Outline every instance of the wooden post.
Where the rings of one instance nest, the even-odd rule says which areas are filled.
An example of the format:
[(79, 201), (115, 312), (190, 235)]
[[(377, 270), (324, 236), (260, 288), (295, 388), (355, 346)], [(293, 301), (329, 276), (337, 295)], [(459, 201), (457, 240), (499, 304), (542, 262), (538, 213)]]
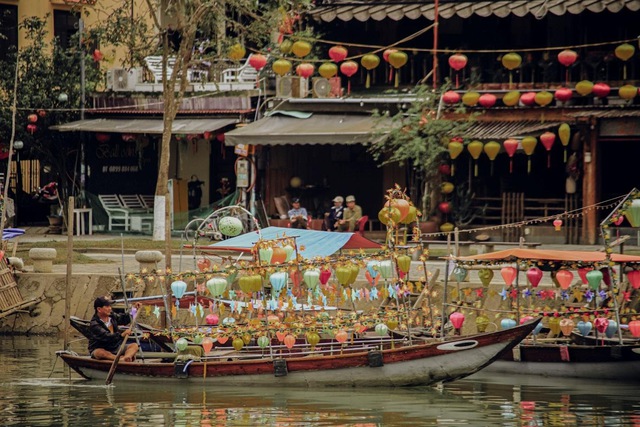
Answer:
[[(597, 122), (595, 118), (591, 118), (590, 125), (587, 129), (588, 133), (587, 143), (584, 144), (583, 153), (584, 165), (583, 190), (583, 206), (594, 206), (597, 202), (597, 180), (596, 173), (598, 160), (597, 131)], [(596, 244), (597, 235), (597, 213), (595, 209), (591, 209), (585, 212), (582, 232), (584, 244)]]
[(73, 246), (74, 216), (74, 206), (75, 200), (73, 196), (70, 196), (68, 200), (67, 227), (67, 260), (65, 294), (65, 317), (64, 340), (64, 348), (66, 351), (69, 341), (70, 319), (70, 302), (71, 298), (70, 291), (70, 285), (72, 274)]

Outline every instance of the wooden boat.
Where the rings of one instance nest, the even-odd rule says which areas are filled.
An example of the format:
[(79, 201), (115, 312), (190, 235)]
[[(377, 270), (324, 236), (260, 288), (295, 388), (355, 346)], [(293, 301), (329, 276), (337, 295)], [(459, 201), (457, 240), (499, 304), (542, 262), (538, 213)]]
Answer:
[[(206, 380), (219, 383), (220, 379), (228, 379), (236, 386), (355, 387), (430, 385), (435, 383), (452, 381), (475, 373), (493, 362), (503, 353), (511, 349), (533, 330), (541, 319), (535, 319), (517, 327), (496, 332), (486, 333), (465, 337), (456, 337), (429, 343), (410, 344), (406, 341), (398, 342), (388, 338), (356, 340), (349, 342), (322, 343), (309, 350), (296, 346), (292, 350), (283, 346), (266, 350), (255, 347), (246, 347), (239, 351), (214, 348), (203, 360), (169, 360), (152, 361), (121, 362), (117, 365), (115, 381), (162, 381), (193, 382)], [(86, 379), (105, 379), (112, 365), (111, 361), (96, 360), (67, 351), (61, 351), (57, 353), (69, 367)]]

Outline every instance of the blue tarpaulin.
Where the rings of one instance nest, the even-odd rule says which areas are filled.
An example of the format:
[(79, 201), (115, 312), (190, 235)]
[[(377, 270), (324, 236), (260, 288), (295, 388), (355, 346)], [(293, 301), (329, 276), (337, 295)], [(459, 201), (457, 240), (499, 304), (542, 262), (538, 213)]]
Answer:
[[(271, 240), (283, 237), (296, 237), (296, 243), (300, 253), (304, 258), (325, 257), (333, 254), (342, 249), (366, 249), (370, 248), (377, 249), (381, 248), (381, 245), (355, 233), (341, 232), (329, 232), (299, 229), (276, 227), (268, 227), (261, 230), (262, 240)], [(258, 232), (251, 232), (207, 246), (213, 249), (221, 250), (250, 251), (260, 238)], [(300, 250), (303, 246), (305, 250)]]
[(11, 228), (7, 228), (2, 230), (2, 240), (6, 240), (23, 235), (25, 233), (25, 229)]

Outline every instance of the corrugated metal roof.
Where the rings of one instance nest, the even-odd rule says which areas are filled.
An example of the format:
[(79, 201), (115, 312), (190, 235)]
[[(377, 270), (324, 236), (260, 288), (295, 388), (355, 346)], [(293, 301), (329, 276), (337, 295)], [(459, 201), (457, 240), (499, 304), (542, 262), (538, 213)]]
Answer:
[(573, 113), (567, 113), (566, 115), (571, 117), (580, 118), (589, 117), (600, 118), (615, 118), (636, 117), (640, 117), (640, 110), (632, 110), (624, 109), (616, 108), (618, 109), (595, 110), (591, 110), (581, 111)]
[[(127, 109), (110, 109), (98, 109), (84, 110), (88, 114), (94, 114), (133, 115), (163, 115), (163, 110), (149, 110)], [(234, 110), (223, 110), (216, 109), (212, 110), (202, 110), (186, 111), (180, 110), (178, 115), (196, 115), (217, 114), (222, 115), (243, 114), (247, 114), (255, 112), (255, 109)]]
[(464, 138), (471, 139), (500, 140), (510, 138), (528, 136), (536, 136), (552, 128), (559, 126), (561, 122), (551, 121), (553, 122), (527, 121), (488, 121), (486, 122), (475, 122), (464, 132)]
[[(521, 17), (530, 14), (539, 19), (548, 14), (560, 16), (567, 13), (578, 14), (587, 11), (598, 13), (605, 11), (617, 13), (626, 8), (633, 12), (640, 10), (640, 0), (543, 0), (521, 1), (479, 1), (471, 2), (441, 1), (439, 5), (439, 17), (447, 19), (457, 15), (462, 18), (467, 18), (474, 14), (485, 18), (492, 15), (504, 18), (511, 15)], [(406, 1), (386, 1), (382, 5), (380, 1), (367, 0), (358, 1), (348, 0), (334, 1), (329, 4), (319, 6), (309, 13), (314, 19), (329, 22), (336, 20), (348, 21), (355, 19), (363, 22), (372, 19), (378, 21), (388, 18), (397, 21), (404, 18), (415, 19), (423, 17), (429, 20), (434, 20), (435, 14), (435, 6), (433, 1), (426, 2)]]
[[(109, 133), (157, 134), (163, 134), (163, 119), (103, 119), (89, 119), (76, 121), (51, 127), (51, 129), (57, 130), (61, 132), (82, 131)], [(238, 119), (191, 119), (187, 120), (175, 120), (172, 129), (172, 133), (177, 134), (200, 134), (217, 130), (229, 125), (237, 123)]]

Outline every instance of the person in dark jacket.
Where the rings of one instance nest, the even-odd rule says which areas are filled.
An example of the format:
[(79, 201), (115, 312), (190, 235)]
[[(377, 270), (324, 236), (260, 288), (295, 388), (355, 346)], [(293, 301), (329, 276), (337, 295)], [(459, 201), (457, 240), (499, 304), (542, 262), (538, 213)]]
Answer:
[[(94, 302), (94, 307), (95, 313), (90, 322), (90, 327), (91, 337), (89, 341), (89, 352), (92, 358), (106, 360), (114, 360), (118, 351), (124, 340), (126, 340), (131, 332), (130, 328), (122, 332), (119, 331), (119, 324), (126, 325), (131, 322), (131, 316), (127, 313), (112, 313), (112, 301), (105, 297), (98, 297)], [(126, 345), (122, 358), (123, 361), (128, 362), (133, 361), (138, 350), (138, 346), (135, 342)], [(139, 304), (135, 307), (139, 309)]]

